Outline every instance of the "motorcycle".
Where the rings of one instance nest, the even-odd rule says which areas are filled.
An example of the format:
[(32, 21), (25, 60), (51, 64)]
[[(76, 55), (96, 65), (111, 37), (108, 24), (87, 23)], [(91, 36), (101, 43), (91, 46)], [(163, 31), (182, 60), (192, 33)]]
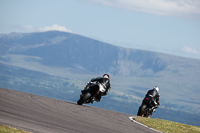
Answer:
[[(151, 99), (153, 98), (149, 97), (146, 97), (143, 101), (142, 105), (140, 106), (138, 111), (137, 116), (139, 116), (149, 118), (152, 116), (153, 112), (155, 112), (155, 109), (159, 107), (158, 106), (156, 102)], [(151, 105), (154, 104), (155, 104), (155, 106)], [(152, 103), (153, 102), (155, 103)]]
[(85, 90), (81, 90), (82, 93), (80, 94), (80, 98), (77, 102), (78, 106), (79, 105), (85, 104), (92, 103), (95, 101), (99, 102), (97, 101), (101, 99), (98, 99), (100, 94), (100, 93), (104, 91), (104, 87), (103, 89), (102, 86), (99, 82), (89, 82), (84, 89)]

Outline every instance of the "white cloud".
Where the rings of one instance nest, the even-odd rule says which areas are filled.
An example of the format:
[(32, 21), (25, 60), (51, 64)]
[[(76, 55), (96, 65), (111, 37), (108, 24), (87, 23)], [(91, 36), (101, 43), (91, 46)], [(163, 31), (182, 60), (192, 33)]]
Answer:
[(54, 31), (52, 30), (57, 31), (61, 31), (68, 32), (72, 32), (72, 31), (63, 26), (60, 26), (56, 24), (55, 24), (51, 26), (47, 26), (40, 28), (39, 27), (39, 31), (43, 32), (46, 31)]
[(174, 15), (181, 16), (196, 17), (200, 18), (200, 0), (86, 0), (88, 1), (97, 3), (109, 6), (131, 10), (135, 11), (144, 12), (162, 15)]
[(33, 32), (34, 30), (34, 29), (32, 25), (25, 25), (20, 28), (22, 29), (29, 32)]
[(74, 33), (72, 31), (63, 26), (62, 26), (55, 24), (51, 26), (39, 27), (41, 28), (36, 28), (31, 25), (16, 26), (14, 27), (21, 30), (25, 32), (36, 32), (40, 31), (38, 32), (53, 31), (60, 31)]
[(200, 50), (186, 46), (182, 48), (182, 50), (183, 52), (192, 54), (196, 55), (200, 55)]

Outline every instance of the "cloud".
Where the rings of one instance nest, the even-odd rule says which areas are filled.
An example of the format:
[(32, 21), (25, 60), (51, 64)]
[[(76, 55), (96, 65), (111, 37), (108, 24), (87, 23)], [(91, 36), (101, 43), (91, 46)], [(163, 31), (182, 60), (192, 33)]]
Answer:
[(191, 17), (200, 18), (200, 0), (87, 0), (87, 1), (96, 3), (104, 5), (109, 6), (126, 9), (141, 12), (145, 12), (154, 14), (165, 15), (169, 15), (186, 16)]
[(62, 26), (55, 24), (51, 26), (39, 27), (41, 28), (36, 28), (31, 25), (27, 25), (19, 26), (18, 25), (14, 27), (17, 29), (20, 29), (21, 31), (28, 32), (38, 32), (53, 31), (60, 31), (74, 33), (72, 31), (63, 26)]
[(197, 55), (200, 55), (200, 50), (186, 46), (182, 48), (182, 51), (186, 53)]
[(30, 32), (34, 31), (34, 29), (32, 25), (26, 25), (22, 26), (22, 28), (23, 29)]
[(57, 31), (61, 31), (68, 32), (72, 32), (72, 31), (63, 26), (60, 26), (56, 24), (55, 24), (51, 26), (47, 26), (40, 28), (39, 29), (40, 32), (49, 31), (54, 31), (52, 30)]

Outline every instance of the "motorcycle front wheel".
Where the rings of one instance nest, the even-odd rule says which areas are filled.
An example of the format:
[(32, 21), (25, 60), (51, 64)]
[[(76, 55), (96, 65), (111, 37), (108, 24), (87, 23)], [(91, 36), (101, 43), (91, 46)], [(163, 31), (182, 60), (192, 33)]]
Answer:
[(78, 105), (81, 105), (88, 100), (91, 96), (92, 95), (88, 92), (84, 94), (83, 94), (77, 102)]

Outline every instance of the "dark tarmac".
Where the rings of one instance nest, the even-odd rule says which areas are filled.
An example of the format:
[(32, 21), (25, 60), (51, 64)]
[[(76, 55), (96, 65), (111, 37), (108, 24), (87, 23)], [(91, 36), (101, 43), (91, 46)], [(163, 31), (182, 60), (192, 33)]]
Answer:
[(13, 90), (0, 88), (0, 124), (12, 126), (21, 129), (35, 133), (94, 133), (92, 132), (99, 133), (152, 133), (157, 132), (131, 121), (129, 118), (132, 115), (103, 109), (84, 105), (81, 106), (73, 103), (36, 95)]

